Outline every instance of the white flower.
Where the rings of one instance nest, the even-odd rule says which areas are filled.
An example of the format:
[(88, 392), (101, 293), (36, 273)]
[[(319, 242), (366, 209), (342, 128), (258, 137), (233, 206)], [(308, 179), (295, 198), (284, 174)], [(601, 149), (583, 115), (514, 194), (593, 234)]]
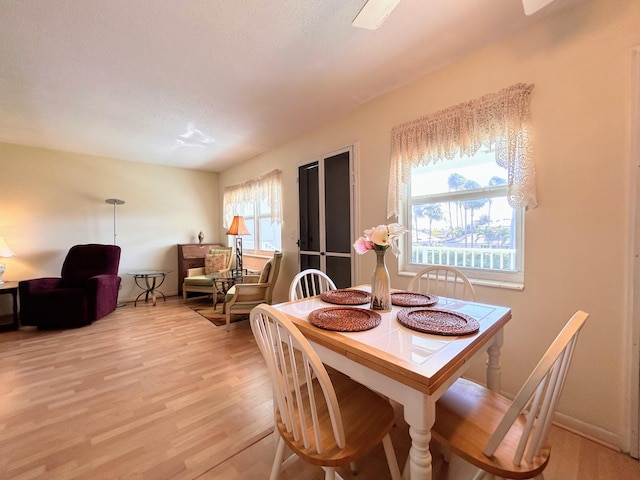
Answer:
[(400, 252), (397, 245), (399, 236), (408, 231), (405, 227), (397, 223), (387, 225), (379, 225), (373, 228), (364, 230), (364, 236), (358, 238), (353, 245), (355, 251), (359, 254), (363, 254), (372, 249), (379, 250), (385, 250), (390, 247), (396, 257)]

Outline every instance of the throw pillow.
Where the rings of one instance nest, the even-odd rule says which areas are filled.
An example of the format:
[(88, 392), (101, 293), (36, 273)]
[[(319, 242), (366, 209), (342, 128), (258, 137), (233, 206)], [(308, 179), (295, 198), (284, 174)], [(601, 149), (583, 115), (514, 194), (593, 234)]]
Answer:
[(218, 272), (226, 268), (226, 254), (206, 254), (205, 259), (205, 274), (209, 274), (213, 273)]

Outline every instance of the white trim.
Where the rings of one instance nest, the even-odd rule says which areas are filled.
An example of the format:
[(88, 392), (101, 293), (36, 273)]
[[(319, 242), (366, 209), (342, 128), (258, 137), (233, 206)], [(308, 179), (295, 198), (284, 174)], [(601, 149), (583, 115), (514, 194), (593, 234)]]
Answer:
[[(318, 163), (319, 186), (319, 217), (320, 225), (325, 225), (326, 212), (325, 211), (325, 204), (324, 165), (324, 161), (328, 158), (347, 152), (349, 153), (350, 211), (350, 238), (354, 238), (354, 234), (356, 222), (356, 214), (357, 210), (355, 204), (358, 199), (358, 186), (356, 171), (359, 154), (359, 146), (357, 141), (326, 153), (323, 153), (316, 157), (299, 162), (296, 167), (296, 181), (298, 190), (300, 180), (298, 175), (300, 167), (314, 163)], [(298, 271), (300, 268), (300, 255), (315, 255), (319, 256), (320, 262), (320, 270), (326, 273), (326, 233), (325, 228), (321, 228), (320, 233), (320, 244), (325, 254), (321, 254), (317, 252), (300, 250), (298, 243)], [(351, 258), (351, 284), (354, 282), (356, 269), (354, 259), (352, 252), (348, 253), (333, 252), (331, 257)], [(301, 234), (299, 209), (300, 203), (298, 194), (297, 204), (298, 208), (297, 220), (296, 222), (297, 228), (297, 238), (300, 239)]]
[[(356, 234), (356, 226), (360, 225), (360, 206), (359, 183), (360, 150), (360, 146), (359, 142), (354, 142), (352, 146), (351, 165), (351, 212), (351, 233), (350, 237), (353, 241), (360, 236)], [(360, 255), (353, 255), (354, 251), (351, 249), (351, 285), (356, 285), (357, 281), (356, 277), (359, 270), (360, 262)]]
[(627, 291), (629, 313), (627, 319), (630, 357), (629, 358), (628, 379), (629, 399), (625, 408), (628, 413), (625, 417), (629, 418), (629, 431), (624, 433), (626, 438), (630, 455), (635, 458), (640, 458), (640, 207), (640, 161), (640, 46), (635, 46), (631, 52), (631, 81), (630, 104), (630, 161), (629, 166), (630, 170), (629, 219), (630, 226), (629, 230), (630, 234), (628, 258), (628, 265), (633, 265), (627, 275), (629, 279)]
[[(512, 282), (492, 280), (473, 278), (468, 278), (472, 285), (477, 286), (475, 285), (486, 287), (506, 289), (513, 290), (517, 290), (521, 291), (524, 290), (524, 284), (519, 282)], [(405, 271), (407, 270), (398, 272), (398, 276), (409, 277), (414, 277), (417, 272), (411, 271)]]

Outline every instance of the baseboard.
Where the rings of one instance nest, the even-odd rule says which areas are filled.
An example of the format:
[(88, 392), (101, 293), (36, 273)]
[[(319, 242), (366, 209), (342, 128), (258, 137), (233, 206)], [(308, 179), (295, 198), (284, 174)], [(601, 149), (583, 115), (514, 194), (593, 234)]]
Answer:
[(556, 412), (554, 424), (575, 434), (588, 439), (611, 449), (628, 454), (630, 452), (625, 452), (623, 448), (624, 442), (622, 436), (585, 422), (576, 419), (570, 416)]

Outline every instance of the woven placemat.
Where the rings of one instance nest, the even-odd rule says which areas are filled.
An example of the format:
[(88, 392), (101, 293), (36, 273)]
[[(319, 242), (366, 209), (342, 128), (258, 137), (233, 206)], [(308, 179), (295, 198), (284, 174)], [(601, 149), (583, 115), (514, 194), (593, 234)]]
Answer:
[(320, 296), (321, 300), (330, 303), (341, 305), (359, 305), (369, 303), (371, 300), (371, 294), (360, 290), (350, 289), (336, 289), (322, 292)]
[(351, 307), (328, 307), (314, 310), (309, 315), (309, 322), (314, 325), (320, 328), (334, 331), (353, 332), (368, 330), (377, 326), (381, 323), (381, 316), (379, 313), (364, 309)]
[(434, 305), (438, 302), (439, 298), (434, 295), (415, 292), (402, 291), (400, 292), (391, 292), (391, 300), (393, 305), (408, 307), (421, 307)]
[(479, 325), (478, 321), (471, 317), (461, 313), (438, 309), (419, 307), (417, 308), (409, 308), (401, 310), (397, 316), (398, 322), (407, 327), (420, 332), (454, 336), (470, 334), (479, 330)]

